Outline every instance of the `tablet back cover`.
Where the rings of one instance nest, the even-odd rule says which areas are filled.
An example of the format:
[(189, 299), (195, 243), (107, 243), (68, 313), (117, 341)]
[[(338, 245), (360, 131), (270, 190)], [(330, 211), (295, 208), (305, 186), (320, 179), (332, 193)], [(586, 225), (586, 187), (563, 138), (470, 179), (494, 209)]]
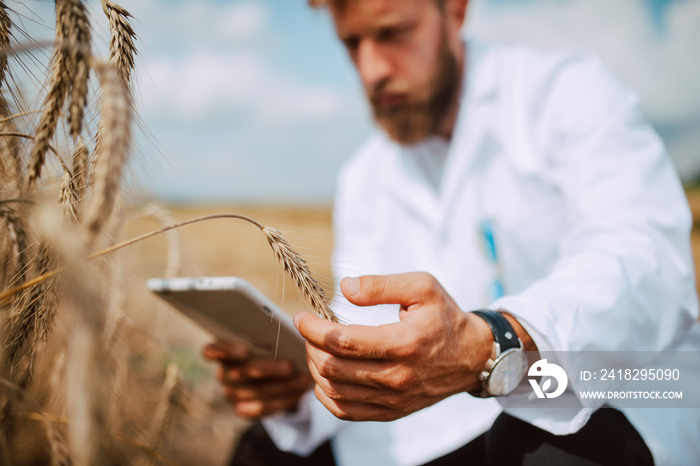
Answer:
[(236, 277), (201, 277), (197, 278), (150, 279), (147, 284), (148, 288), (198, 325), (220, 339), (227, 341), (243, 341), (249, 344), (252, 355), (265, 358), (276, 357), (292, 360), (300, 371), (308, 371), (305, 356), (304, 340), (293, 325), (291, 318), (260, 292), (243, 279)]

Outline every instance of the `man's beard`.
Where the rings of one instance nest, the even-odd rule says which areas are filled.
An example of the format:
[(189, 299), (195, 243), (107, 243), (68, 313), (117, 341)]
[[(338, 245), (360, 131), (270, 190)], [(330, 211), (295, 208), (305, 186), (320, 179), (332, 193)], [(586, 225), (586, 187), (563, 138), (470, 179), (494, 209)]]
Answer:
[(401, 144), (413, 144), (437, 133), (438, 128), (452, 107), (459, 91), (459, 71), (457, 61), (448, 48), (445, 39), (442, 40), (436, 71), (427, 85), (410, 95), (407, 102), (388, 107), (379, 106), (372, 98), (373, 94), (391, 90), (391, 84), (388, 80), (378, 84), (369, 94), (375, 120), (379, 126), (383, 128), (391, 139)]

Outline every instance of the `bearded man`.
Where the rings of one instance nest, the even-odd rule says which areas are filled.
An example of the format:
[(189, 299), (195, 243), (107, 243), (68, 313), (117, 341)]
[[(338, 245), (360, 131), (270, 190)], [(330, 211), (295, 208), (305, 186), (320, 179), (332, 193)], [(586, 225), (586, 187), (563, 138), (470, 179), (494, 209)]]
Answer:
[[(244, 436), (233, 464), (445, 465), (454, 464), (700, 464), (700, 424), (696, 414), (673, 409), (633, 409), (618, 400), (586, 400), (580, 394), (582, 381), (575, 378), (593, 352), (700, 350), (697, 302), (689, 243), (690, 215), (681, 186), (659, 138), (639, 114), (636, 97), (609, 74), (597, 60), (575, 52), (544, 53), (523, 47), (488, 45), (460, 37), (468, 0), (329, 0), (325, 3), (365, 89), (379, 129), (341, 170), (334, 213), (334, 272), (344, 278), (333, 308), (347, 325), (335, 324), (304, 313), (295, 316), (295, 325), (306, 339), (309, 368), (313, 381), (283, 361), (248, 361), (244, 347), (216, 343), (205, 348), (205, 357), (222, 362), (219, 377), (238, 414), (263, 420)], [(535, 368), (556, 367), (568, 376), (553, 393), (564, 407), (534, 403), (548, 386), (526, 383), (527, 351)], [(683, 376), (698, 378), (698, 368), (682, 367)], [(634, 364), (650, 363), (640, 356)], [(629, 387), (619, 380), (615, 388)]]

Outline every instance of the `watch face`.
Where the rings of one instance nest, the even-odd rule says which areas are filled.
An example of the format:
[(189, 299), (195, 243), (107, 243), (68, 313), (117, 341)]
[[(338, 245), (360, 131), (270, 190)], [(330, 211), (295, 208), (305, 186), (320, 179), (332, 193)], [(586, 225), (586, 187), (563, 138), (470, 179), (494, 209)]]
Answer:
[(488, 390), (491, 395), (498, 396), (505, 395), (514, 390), (521, 381), (527, 370), (527, 358), (525, 353), (517, 348), (506, 352), (497, 361), (491, 372), (488, 383)]

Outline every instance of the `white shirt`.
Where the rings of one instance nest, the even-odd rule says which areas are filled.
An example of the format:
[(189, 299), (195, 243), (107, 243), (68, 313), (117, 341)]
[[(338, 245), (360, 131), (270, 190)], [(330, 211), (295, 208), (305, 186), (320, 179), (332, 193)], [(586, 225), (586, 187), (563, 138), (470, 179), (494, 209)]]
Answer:
[[(397, 145), (378, 132), (344, 165), (339, 180), (334, 217), (336, 244), (333, 263), (337, 277), (415, 271), (432, 272), (464, 311), (482, 308), (506, 309), (520, 320), (541, 351), (657, 351), (667, 349), (700, 350), (700, 331), (689, 235), (691, 218), (680, 183), (660, 139), (639, 114), (637, 97), (611, 76), (597, 60), (576, 52), (543, 53), (522, 47), (486, 45), (470, 41), (459, 114), (450, 145), (436, 137), (409, 147)], [(576, 379), (565, 394), (580, 408), (543, 410), (512, 407), (520, 395), (484, 400), (460, 394), (399, 420), (386, 423), (352, 423), (337, 420), (309, 393), (296, 415), (267, 418), (264, 425), (281, 448), (305, 454), (330, 437), (338, 465), (418, 465), (448, 453), (487, 430), (502, 408), (511, 414), (558, 435), (577, 432), (604, 400), (578, 400), (575, 395)], [(621, 409), (649, 446), (657, 464), (700, 464), (700, 417), (696, 409)], [(398, 307), (355, 308), (340, 297), (333, 308), (344, 320), (369, 326), (398, 321)], [(487, 218), (493, 227), (500, 256), (498, 265), (491, 262), (483, 250), (478, 225)], [(489, 303), (488, 288), (495, 278), (502, 278), (507, 296)], [(577, 370), (572, 361), (555, 361), (572, 374)], [(680, 368), (683, 374), (700, 379), (697, 368)]]

